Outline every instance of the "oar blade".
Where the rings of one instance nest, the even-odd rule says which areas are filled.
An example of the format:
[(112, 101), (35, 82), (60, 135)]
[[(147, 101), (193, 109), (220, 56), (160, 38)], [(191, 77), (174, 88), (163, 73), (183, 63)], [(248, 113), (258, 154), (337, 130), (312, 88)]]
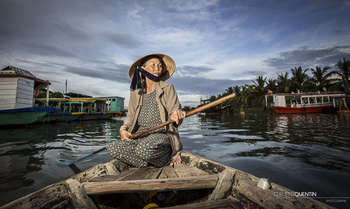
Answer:
[(59, 162), (59, 164), (65, 166), (69, 166), (73, 164), (73, 162), (70, 162), (67, 161), (63, 162)]

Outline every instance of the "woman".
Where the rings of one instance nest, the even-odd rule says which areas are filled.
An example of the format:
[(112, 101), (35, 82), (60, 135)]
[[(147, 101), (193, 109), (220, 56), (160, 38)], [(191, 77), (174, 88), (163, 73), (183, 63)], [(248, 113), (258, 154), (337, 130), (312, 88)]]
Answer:
[[(169, 163), (172, 165), (181, 163), (179, 152), (182, 148), (177, 128), (181, 123), (186, 114), (184, 111), (180, 110), (180, 104), (173, 85), (164, 82), (175, 72), (175, 63), (169, 56), (162, 54), (151, 54), (142, 57), (132, 64), (129, 70), (129, 75), (132, 80), (130, 89), (130, 96), (126, 120), (120, 129), (120, 135), (122, 140), (117, 140), (106, 147), (112, 157), (135, 167), (143, 167), (150, 165), (157, 167), (162, 167)], [(142, 131), (160, 124), (170, 119), (176, 122), (176, 124), (172, 123), (167, 126), (151, 132), (136, 139), (130, 139), (131, 134)]]

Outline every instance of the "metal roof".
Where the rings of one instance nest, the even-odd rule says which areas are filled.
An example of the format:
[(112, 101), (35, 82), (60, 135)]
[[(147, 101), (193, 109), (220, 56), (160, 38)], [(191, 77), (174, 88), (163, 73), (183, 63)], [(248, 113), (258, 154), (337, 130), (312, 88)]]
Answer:
[(22, 69), (12, 66), (8, 66), (0, 70), (0, 77), (22, 77), (27, 78), (33, 80), (38, 83), (46, 85), (50, 85), (51, 84), (49, 81), (40, 79), (35, 76), (30, 72), (26, 70)]

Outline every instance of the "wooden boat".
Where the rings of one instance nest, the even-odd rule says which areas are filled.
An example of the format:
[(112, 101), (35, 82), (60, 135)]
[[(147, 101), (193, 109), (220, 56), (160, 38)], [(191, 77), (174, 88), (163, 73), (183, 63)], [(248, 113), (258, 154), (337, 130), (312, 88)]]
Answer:
[(338, 106), (338, 102), (335, 102), (346, 95), (345, 94), (339, 93), (291, 93), (293, 94), (287, 93), (280, 94), (275, 94), (265, 95), (266, 107), (271, 109), (277, 113), (312, 113), (331, 112), (335, 112)]
[(304, 195), (296, 195), (294, 191), (279, 185), (271, 183), (264, 189), (257, 186), (260, 179), (250, 174), (186, 152), (181, 152), (182, 164), (174, 167), (167, 166), (162, 168), (147, 167), (143, 168), (131, 168), (117, 160), (113, 160), (106, 163), (100, 164), (60, 182), (49, 186), (6, 204), (0, 209), (29, 208), (43, 209), (48, 208), (100, 208), (104, 209), (119, 208), (145, 208), (155, 208), (158, 204), (158, 208), (198, 208), (202, 209), (213, 208), (268, 208), (272, 209), (313, 208), (327, 209), (332, 207)]

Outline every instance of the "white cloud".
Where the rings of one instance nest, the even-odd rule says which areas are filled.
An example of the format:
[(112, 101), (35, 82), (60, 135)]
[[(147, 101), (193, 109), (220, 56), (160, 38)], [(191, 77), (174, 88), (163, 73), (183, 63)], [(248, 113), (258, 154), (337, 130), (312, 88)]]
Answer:
[(193, 10), (202, 10), (215, 5), (220, 1), (218, 0), (199, 0), (201, 1), (195, 0), (182, 0), (172, 1), (172, 0), (167, 2), (169, 2), (169, 7), (172, 8), (176, 9), (179, 12), (187, 12)]
[(166, 28), (161, 28), (155, 29), (152, 33), (147, 36), (149, 41), (150, 39), (153, 43), (157, 43), (167, 47), (186, 47), (191, 44), (192, 45), (197, 44), (202, 41), (203, 41), (203, 35), (195, 30), (178, 28), (168, 27)]

